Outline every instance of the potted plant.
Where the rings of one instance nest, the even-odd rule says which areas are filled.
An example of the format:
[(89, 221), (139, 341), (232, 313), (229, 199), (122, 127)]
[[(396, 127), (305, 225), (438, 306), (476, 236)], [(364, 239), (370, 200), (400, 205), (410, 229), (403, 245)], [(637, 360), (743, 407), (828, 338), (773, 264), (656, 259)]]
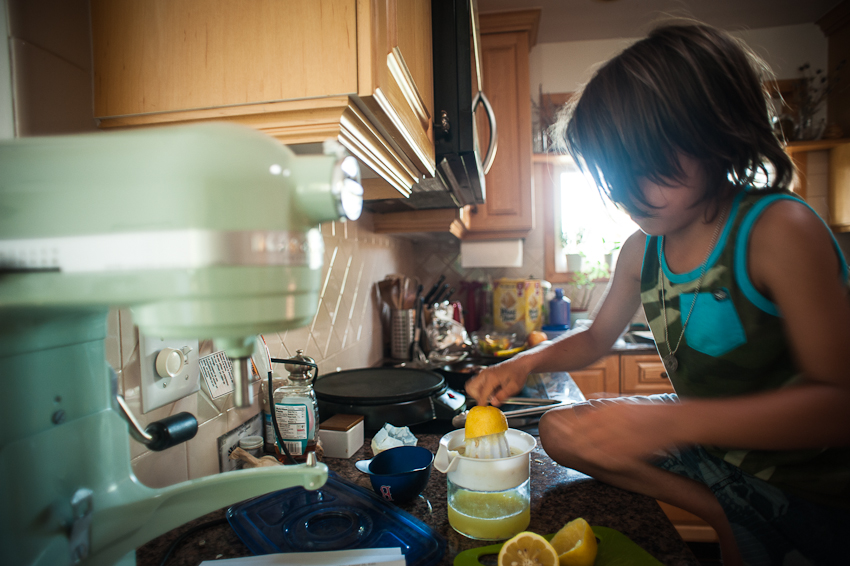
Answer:
[(584, 236), (584, 229), (582, 227), (574, 233), (568, 234), (562, 232), (561, 236), (563, 249), (566, 257), (567, 272), (578, 273), (582, 272), (582, 263), (584, 256), (580, 249)]
[(565, 287), (565, 294), (570, 298), (571, 304), (571, 311), (573, 320), (584, 318), (588, 318), (590, 306), (594, 289), (598, 281), (606, 279), (610, 276), (610, 271), (606, 266), (601, 263), (597, 263), (573, 274), (573, 280)]

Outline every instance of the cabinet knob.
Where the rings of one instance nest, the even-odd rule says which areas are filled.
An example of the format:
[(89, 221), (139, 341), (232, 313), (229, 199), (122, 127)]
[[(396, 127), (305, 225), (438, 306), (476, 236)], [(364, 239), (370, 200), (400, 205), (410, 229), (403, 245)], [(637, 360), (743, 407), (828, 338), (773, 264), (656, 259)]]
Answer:
[(664, 379), (668, 379), (669, 381), (669, 377), (667, 372), (662, 372), (660, 375), (660, 377)]

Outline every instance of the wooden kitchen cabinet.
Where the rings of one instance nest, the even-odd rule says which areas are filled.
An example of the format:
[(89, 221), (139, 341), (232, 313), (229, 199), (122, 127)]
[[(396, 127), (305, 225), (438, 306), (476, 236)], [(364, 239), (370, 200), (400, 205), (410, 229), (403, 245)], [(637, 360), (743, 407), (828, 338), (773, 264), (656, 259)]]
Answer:
[[(498, 148), (494, 162), (486, 178), (486, 202), (472, 209), (469, 216), (469, 228), (463, 239), (490, 239), (523, 237), (534, 227), (532, 182), (531, 97), (529, 83), (529, 50), (534, 43), (540, 14), (539, 9), (519, 12), (480, 14), (483, 90), (489, 98), (495, 112), (498, 135)], [(478, 116), (480, 139), (485, 141), (489, 136), (489, 128), (484, 117)]]
[(809, 153), (817, 151), (828, 151), (827, 194), (829, 217), (824, 219), (835, 232), (845, 232), (850, 231), (850, 139), (843, 139), (829, 139), (791, 142), (786, 145), (786, 151), (793, 161), (797, 171), (792, 189), (806, 201), (811, 197), (808, 184), (809, 169), (808, 165)]
[(620, 387), (620, 393), (626, 395), (649, 395), (663, 393), (673, 393), (674, 391), (665, 368), (658, 355), (653, 353), (646, 355), (620, 355), (620, 373), (619, 377)]
[(603, 358), (591, 365), (581, 370), (570, 372), (570, 375), (587, 399), (620, 394), (619, 392), (620, 355), (611, 355)]
[(95, 113), (102, 129), (222, 120), (249, 125), (288, 144), (308, 144), (336, 138), (401, 196), (407, 196), (417, 179), (434, 175), (432, 42), (430, 0), (325, 0), (321, 2), (262, 0), (238, 3), (221, 0), (91, 0), (95, 86)]
[[(485, 204), (435, 212), (431, 210), (378, 214), (373, 218), (376, 233), (447, 232), (463, 240), (518, 238), (526, 236), (535, 223), (532, 183), (531, 100), (529, 82), (529, 51), (536, 41), (540, 9), (479, 14), (482, 90), (491, 102), (496, 118), (498, 137), (496, 157), (485, 181)], [(482, 144), (481, 155), (485, 155), (490, 134), (489, 125), (482, 112), (476, 112), (478, 138)]]
[(674, 391), (662, 362), (656, 353), (617, 353), (605, 357), (590, 366), (577, 371), (571, 371), (570, 375), (587, 398), (595, 398), (607, 396), (636, 395), (648, 395), (660, 393), (670, 393)]

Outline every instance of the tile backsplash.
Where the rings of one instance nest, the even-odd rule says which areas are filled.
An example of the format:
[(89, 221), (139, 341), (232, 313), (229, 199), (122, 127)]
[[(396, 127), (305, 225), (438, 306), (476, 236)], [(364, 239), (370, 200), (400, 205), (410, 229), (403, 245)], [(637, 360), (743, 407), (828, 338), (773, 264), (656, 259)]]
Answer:
[[(273, 357), (291, 357), (299, 349), (317, 361), (320, 374), (334, 371), (376, 365), (383, 356), (381, 333), (379, 306), (375, 283), (391, 273), (413, 273), (413, 244), (408, 240), (375, 234), (371, 228), (371, 218), (368, 213), (357, 222), (332, 222), (321, 225), (325, 246), (325, 258), (322, 274), (322, 285), (316, 315), (308, 326), (263, 336)], [(190, 441), (161, 452), (153, 452), (134, 441), (130, 444), (133, 469), (140, 481), (152, 487), (159, 487), (219, 472), (218, 438), (259, 413), (259, 381), (253, 383), (255, 404), (250, 408), (236, 409), (230, 395), (213, 400), (203, 387), (201, 391), (145, 414), (141, 414), (140, 368), (138, 330), (133, 324), (130, 310), (110, 311), (106, 344), (107, 360), (119, 375), (119, 389), (142, 425), (185, 411), (195, 415), (199, 424), (198, 435)], [(214, 344), (206, 339), (200, 343), (200, 356), (214, 352)]]

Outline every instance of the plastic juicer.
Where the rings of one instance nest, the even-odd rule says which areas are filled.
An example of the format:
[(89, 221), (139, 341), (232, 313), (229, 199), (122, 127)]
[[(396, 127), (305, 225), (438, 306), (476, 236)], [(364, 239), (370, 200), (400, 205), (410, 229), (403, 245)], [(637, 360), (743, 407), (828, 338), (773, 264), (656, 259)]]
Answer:
[(536, 444), (534, 437), (522, 431), (510, 428), (505, 432), (510, 450), (510, 456), (501, 458), (476, 458), (465, 456), (464, 451), (465, 429), (459, 429), (445, 435), (441, 438), (434, 462), (434, 468), (447, 475), (447, 511), (449, 523), (456, 531), (470, 538), (480, 540), (506, 540), (526, 529), (530, 522), (530, 455)]
[[(129, 434), (135, 422), (117, 389), (115, 374), (105, 360), (106, 319), (109, 307), (129, 307), (141, 332), (154, 337), (211, 339), (233, 362), (235, 405), (250, 406), (248, 363), (256, 335), (305, 325), (313, 319), (319, 299), (323, 246), (318, 223), (360, 216), (362, 193), (356, 160), (328, 144), (326, 154), (298, 156), (268, 136), (245, 127), (214, 123), (119, 132), (0, 141), (0, 382), (4, 394), (0, 416), (0, 549), (4, 565), (135, 564), (135, 547), (198, 516), (245, 499), (292, 486), (316, 489), (326, 482), (327, 467), (320, 463), (260, 468), (218, 474), (159, 489), (143, 486), (131, 471)], [(183, 424), (161, 421), (161, 428), (134, 432), (135, 436), (161, 449), (194, 435)]]

